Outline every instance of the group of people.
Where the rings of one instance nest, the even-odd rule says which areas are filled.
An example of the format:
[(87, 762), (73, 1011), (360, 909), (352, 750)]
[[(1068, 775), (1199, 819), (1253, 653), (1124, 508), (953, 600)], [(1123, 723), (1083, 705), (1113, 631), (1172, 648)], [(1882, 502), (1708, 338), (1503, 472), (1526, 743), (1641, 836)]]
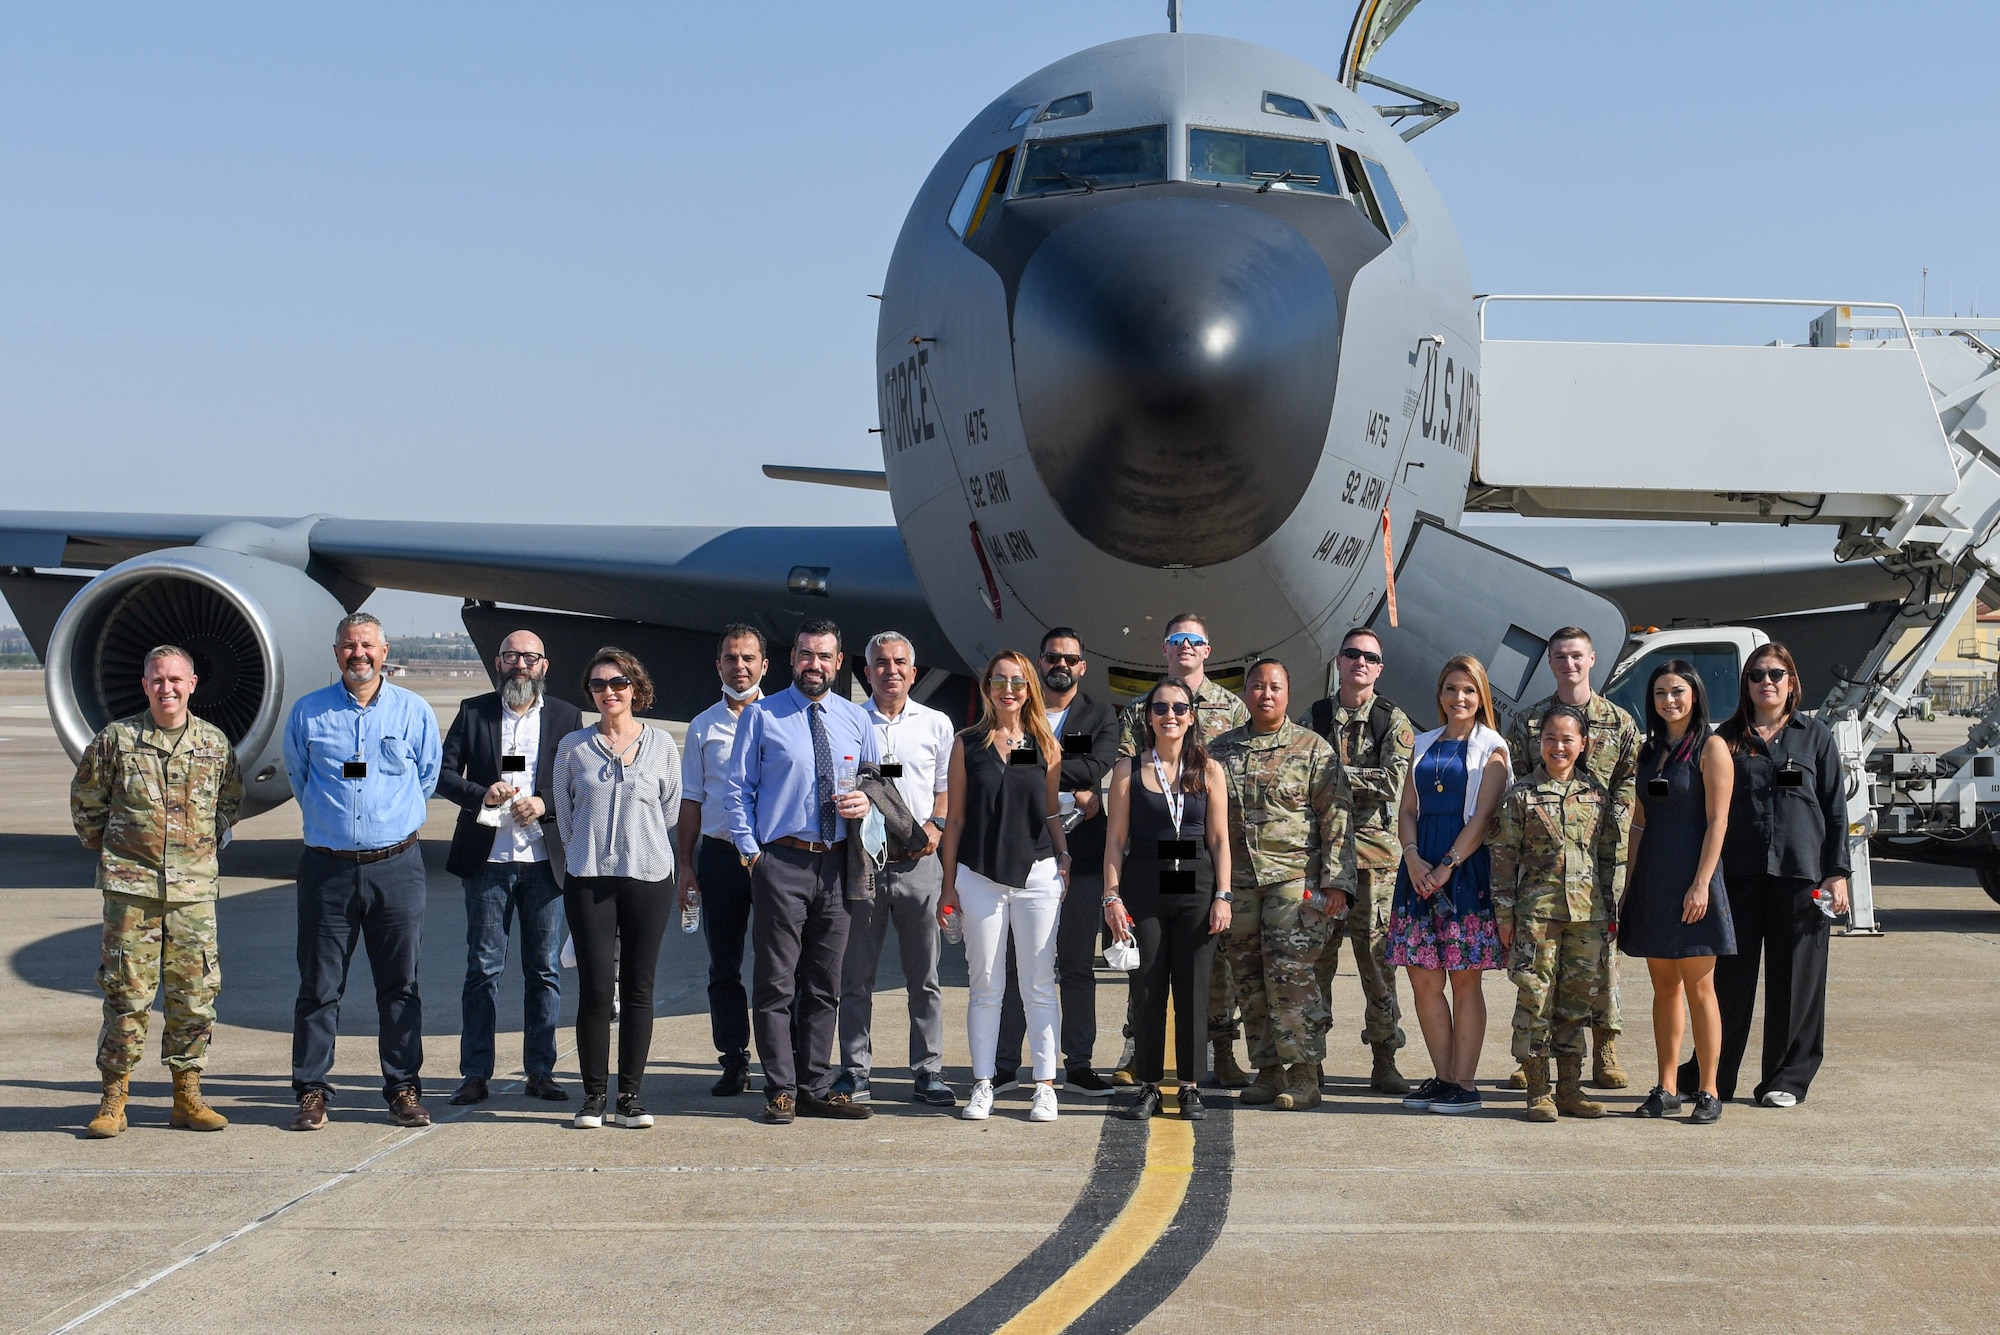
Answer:
[[(1736, 712), (1713, 732), (1699, 674), (1675, 660), (1649, 680), (1644, 728), (1590, 688), (1590, 637), (1565, 627), (1548, 642), (1558, 689), (1500, 736), (1484, 667), (1463, 655), (1443, 667), (1430, 732), (1376, 692), (1382, 641), (1358, 627), (1339, 646), (1336, 693), (1297, 712), (1283, 662), (1253, 662), (1240, 697), (1207, 678), (1208, 630), (1192, 613), (1165, 623), (1165, 676), (1121, 712), (1081, 689), (1089, 664), (1074, 630), (1050, 629), (1035, 655), (1003, 650), (984, 666), (969, 728), (916, 698), (916, 646), (895, 631), (875, 635), (862, 652), (865, 704), (838, 692), (846, 651), (832, 622), (806, 621), (789, 647), (791, 685), (764, 695), (771, 646), (755, 626), (728, 626), (717, 647), (721, 698), (688, 725), (685, 747), (641, 719), (655, 698), (644, 664), (613, 646), (592, 655), (579, 680), (595, 722), (548, 691), (549, 657), (531, 632), (508, 635), (494, 661), (498, 690), (464, 701), (446, 736), (423, 699), (383, 678), (389, 645), (376, 618), (356, 612), (336, 628), (338, 681), (299, 700), (284, 728), (284, 757), (302, 821), (292, 1066), (296, 1131), (326, 1125), (339, 1009), (355, 944), (366, 947), (375, 983), (384, 1099), (399, 1125), (425, 1126), (419, 959), (426, 889), (418, 834), (433, 794), (461, 808), (446, 865), (465, 887), (467, 963), (455, 1105), (491, 1097), (499, 984), (511, 934), (522, 958), (525, 1093), (567, 1102), (555, 1072), (562, 926), (577, 970), (578, 1128), (651, 1126), (643, 1100), (659, 949), (675, 912), (704, 931), (717, 1097), (749, 1092), (754, 1043), (767, 1121), (868, 1118), (874, 1098), (873, 1005), (880, 958), (893, 925), (908, 1002), (910, 1099), (957, 1109), (943, 1066), (942, 944), (964, 941), (972, 1083), (959, 1115), (984, 1120), (1010, 1088), (1029, 1093), (1029, 1121), (1058, 1117), (1057, 1079), (1074, 1096), (1130, 1091), (1120, 1114), (1141, 1120), (1161, 1112), (1171, 1005), (1180, 1115), (1203, 1117), (1205, 1086), (1239, 1088), (1242, 1104), (1300, 1111), (1321, 1103), (1333, 980), (1345, 939), (1362, 987), (1370, 1088), (1434, 1113), (1478, 1110), (1484, 970), (1505, 968), (1518, 990), (1512, 1040), (1530, 1121), (1604, 1114), (1581, 1090), (1585, 1028), (1595, 1031), (1595, 1083), (1622, 1087), (1615, 951), (1649, 961), (1660, 1078), (1637, 1112), (1713, 1122), (1734, 1091), (1754, 1009), (1760, 951), (1768, 959), (1761, 1103), (1787, 1107), (1805, 1098), (1823, 1049), (1828, 912), (1845, 910), (1847, 845), (1838, 753), (1825, 726), (1801, 713), (1796, 666), (1781, 645), (1765, 645), (1746, 665)], [(215, 927), (217, 861), (243, 793), (229, 739), (188, 710), (198, 681), (186, 650), (161, 645), (143, 663), (147, 711), (105, 727), (79, 761), (70, 805), (104, 893), (102, 1096), (91, 1136), (119, 1135), (154, 993), (165, 983), (164, 1061), (174, 1075), (174, 1126), (224, 1128), (199, 1088), (221, 979)], [(1124, 1050), (1108, 1080), (1095, 1065), (1098, 953), (1129, 968)], [(1406, 969), (1433, 1076), (1410, 1087), (1394, 969)], [(1696, 1057), (1678, 1064), (1689, 1017)]]

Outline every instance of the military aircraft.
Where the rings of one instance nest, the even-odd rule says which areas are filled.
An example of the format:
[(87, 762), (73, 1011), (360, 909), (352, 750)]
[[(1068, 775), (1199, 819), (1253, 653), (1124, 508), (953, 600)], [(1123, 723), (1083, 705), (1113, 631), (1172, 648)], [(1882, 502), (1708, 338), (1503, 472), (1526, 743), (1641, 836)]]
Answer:
[(1268, 653), (1317, 686), (1349, 626), (1386, 619), (1391, 569), (1400, 581), (1394, 658), (1416, 699), (1446, 651), (1472, 651), (1493, 664), (1504, 703), (1532, 697), (1546, 678), (1533, 628), (1578, 623), (1616, 646), (1629, 624), (1690, 603), (1717, 620), (1857, 603), (1897, 591), (1867, 562), (1842, 567), (1798, 530), (1723, 531), (1710, 552), (1681, 541), (1662, 562), (1658, 532), (1624, 524), (1557, 536), (1531, 525), (1460, 532), (1482, 421), (1481, 341), (1471, 276), (1445, 203), (1407, 140), (1450, 110), (1420, 97), (1421, 123), (1404, 132), (1361, 94), (1366, 58), (1410, 5), (1368, 0), (1338, 74), (1242, 41), (1170, 30), (1112, 42), (1061, 59), (999, 94), (956, 136), (914, 198), (882, 287), (877, 353), (882, 472), (770, 468), (772, 476), (887, 490), (897, 524), (875, 528), (534, 526), (287, 516), (0, 512), (0, 587), (46, 663), (50, 712), (72, 755), (105, 722), (140, 708), (140, 657), (162, 641), (190, 648), (202, 681), (193, 707), (222, 726), (238, 748), (253, 810), (287, 800), (279, 726), (295, 699), (332, 679), (326, 647), (333, 621), (381, 587), (459, 596), (481, 647), (526, 624), (572, 661), (607, 640), (633, 648), (664, 684), (655, 712), (684, 718), (713, 697), (713, 635), (727, 622), (752, 621), (782, 640), (806, 617), (831, 616), (854, 637), (892, 626), (913, 637), (927, 667), (918, 696), (960, 705), (966, 676), (1002, 646), (1033, 648), (1047, 627), (1069, 624), (1113, 685), (1135, 692), (1160, 673), (1159, 632), (1170, 613), (1200, 611), (1218, 648), (1214, 675)]

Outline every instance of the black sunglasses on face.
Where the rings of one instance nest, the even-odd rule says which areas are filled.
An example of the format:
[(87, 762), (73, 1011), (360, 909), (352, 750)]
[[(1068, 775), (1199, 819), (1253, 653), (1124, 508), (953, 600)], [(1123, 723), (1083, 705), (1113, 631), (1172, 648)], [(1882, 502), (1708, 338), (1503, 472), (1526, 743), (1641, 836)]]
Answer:
[(1789, 674), (1788, 670), (1782, 667), (1772, 667), (1768, 668), (1751, 668), (1746, 673), (1747, 679), (1753, 683), (1762, 683), (1766, 682), (1779, 683), (1785, 681)]
[(1380, 665), (1383, 661), (1382, 655), (1378, 653), (1351, 646), (1340, 650), (1340, 657), (1354, 661), (1361, 661), (1371, 664)]
[(1150, 703), (1149, 707), (1152, 714), (1157, 717), (1163, 717), (1171, 713), (1177, 717), (1186, 716), (1190, 711), (1191, 707), (1186, 701), (1155, 701)]
[(610, 691), (622, 691), (630, 688), (633, 684), (629, 677), (622, 675), (605, 678), (591, 678), (587, 685), (592, 695)]
[(1085, 658), (1080, 654), (1073, 655), (1045, 652), (1041, 656), (1043, 662), (1051, 667), (1058, 666), (1076, 667), (1083, 664)]

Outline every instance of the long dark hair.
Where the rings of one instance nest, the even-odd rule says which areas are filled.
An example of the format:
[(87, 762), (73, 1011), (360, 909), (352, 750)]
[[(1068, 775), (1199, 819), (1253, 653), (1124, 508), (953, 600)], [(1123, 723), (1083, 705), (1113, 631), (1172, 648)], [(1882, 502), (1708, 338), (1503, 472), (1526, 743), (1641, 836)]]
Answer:
[(1685, 734), (1669, 760), (1686, 759), (1708, 736), (1710, 720), (1705, 684), (1696, 669), (1686, 660), (1674, 658), (1656, 667), (1648, 678), (1644, 696), (1644, 716), (1646, 739), (1640, 751), (1640, 763), (1645, 763), (1667, 747), (1669, 728), (1654, 703), (1654, 687), (1661, 678), (1669, 675), (1678, 676), (1689, 684), (1692, 694), (1692, 705)]
[[(1190, 707), (1188, 726), (1182, 745), (1179, 787), (1184, 794), (1206, 795), (1208, 753), (1202, 743), (1199, 703), (1184, 682), (1170, 677), (1157, 682), (1140, 703), (1145, 745), (1141, 752), (1156, 745), (1150, 706), (1163, 690), (1177, 690), (1186, 697)], [(1134, 756), (1135, 773), (1141, 756)]]
[(1755, 714), (1751, 696), (1749, 673), (1765, 659), (1775, 659), (1787, 672), (1787, 692), (1783, 716), (1787, 720), (1798, 711), (1802, 696), (1802, 687), (1794, 657), (1781, 642), (1771, 641), (1751, 652), (1744, 664), (1739, 679), (1739, 694), (1736, 710), (1717, 730), (1733, 752), (1741, 753), (1748, 749), (1748, 736), (1753, 728)]

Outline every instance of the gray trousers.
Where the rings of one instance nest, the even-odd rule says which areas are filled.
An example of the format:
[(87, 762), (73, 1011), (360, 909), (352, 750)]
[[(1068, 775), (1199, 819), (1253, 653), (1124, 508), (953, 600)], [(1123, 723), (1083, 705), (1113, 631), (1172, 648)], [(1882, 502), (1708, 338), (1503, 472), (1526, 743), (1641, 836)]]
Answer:
[(846, 852), (842, 845), (819, 855), (781, 845), (767, 845), (751, 870), (753, 971), (752, 1024), (758, 1056), (764, 1070), (766, 1097), (803, 1092), (824, 1099), (832, 1082), (830, 1059), (834, 1042), (841, 971), (850, 926), (843, 895)]
[(909, 1061), (911, 1072), (941, 1072), (942, 998), (939, 980), (940, 932), (936, 919), (941, 895), (941, 863), (935, 855), (911, 861), (890, 862), (876, 875), (873, 901), (848, 903), (850, 927), (842, 975), (838, 1026), (843, 1065), (855, 1076), (865, 1078), (871, 1073), (873, 996), (882, 948), (892, 920), (898, 940), (910, 1020)]

